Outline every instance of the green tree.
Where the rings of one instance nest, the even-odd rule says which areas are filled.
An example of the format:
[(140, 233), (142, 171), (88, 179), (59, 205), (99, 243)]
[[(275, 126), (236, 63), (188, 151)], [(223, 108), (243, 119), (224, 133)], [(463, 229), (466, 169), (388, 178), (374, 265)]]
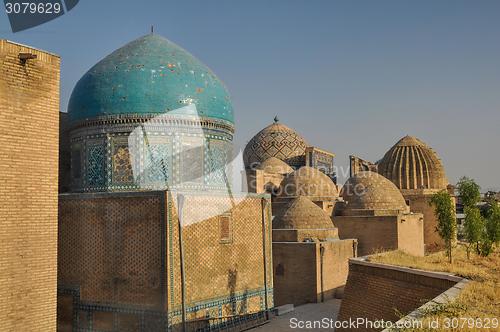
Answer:
[(468, 242), (467, 249), (467, 256), (469, 259), (469, 255), (472, 248), (475, 247), (476, 253), (481, 255), (481, 245), (484, 239), (485, 223), (484, 219), (480, 212), (479, 208), (475, 205), (471, 206), (465, 207), (465, 217), (464, 224), (465, 236)]
[(454, 207), (452, 203), (452, 198), (448, 191), (443, 189), (431, 196), (430, 200), (429, 205), (435, 207), (434, 213), (438, 220), (438, 224), (436, 230), (441, 238), (445, 241), (446, 245), (446, 249), (448, 254), (450, 263), (452, 263), (452, 240), (454, 240), (456, 236), (456, 226), (455, 211)]
[(481, 253), (483, 256), (487, 256), (493, 252), (493, 245), (494, 243), (497, 247), (500, 243), (500, 207), (495, 200), (490, 200), (487, 212), (487, 217), (485, 223), (485, 228), (486, 230), (483, 243), (481, 247)]
[(481, 199), (480, 192), (480, 186), (476, 184), (474, 180), (467, 177), (468, 176), (463, 176), (460, 180), (455, 187), (458, 191), (464, 207), (465, 208), (477, 205), (475, 204)]
[(459, 192), (460, 197), (464, 206), (465, 219), (464, 228), (467, 241), (468, 241), (467, 252), (468, 257), (473, 246), (477, 254), (484, 256), (490, 255), (493, 251), (493, 244), (500, 245), (500, 208), (495, 200), (491, 200), (488, 204), (487, 208), (482, 211), (477, 207), (477, 202), (481, 200), (480, 191), (480, 186), (476, 184), (474, 180), (465, 176), (460, 179), (456, 186)]

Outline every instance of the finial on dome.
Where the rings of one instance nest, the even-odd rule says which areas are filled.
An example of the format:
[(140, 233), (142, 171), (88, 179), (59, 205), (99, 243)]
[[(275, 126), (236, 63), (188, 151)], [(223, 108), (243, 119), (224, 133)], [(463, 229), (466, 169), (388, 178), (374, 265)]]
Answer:
[(277, 123), (279, 122), (279, 118), (276, 116), (275, 115), (274, 122)]

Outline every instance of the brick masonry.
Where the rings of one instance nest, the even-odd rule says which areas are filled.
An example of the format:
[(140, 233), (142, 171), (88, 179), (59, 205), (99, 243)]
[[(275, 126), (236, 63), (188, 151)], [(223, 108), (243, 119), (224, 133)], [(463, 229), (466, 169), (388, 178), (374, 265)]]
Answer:
[[(323, 289), (325, 301), (333, 298), (337, 289), (346, 283), (348, 272), (348, 259), (354, 257), (354, 240), (337, 241), (315, 242), (310, 243), (304, 242), (273, 242), (274, 289), (275, 305), (293, 304), (297, 306), (307, 303), (322, 302), (321, 276), (323, 273)], [(322, 267), (321, 260), (321, 250), (324, 250)]]
[[(372, 321), (382, 320), (395, 322), (400, 318), (395, 314), (395, 309), (405, 315), (452, 287), (458, 282), (457, 278), (442, 274), (404, 268), (352, 259), (349, 263), (349, 274), (338, 317), (338, 321), (347, 321), (362, 318)], [(363, 327), (362, 331), (377, 331), (382, 329), (372, 329)], [(338, 331), (346, 331), (350, 329), (338, 329)]]
[[(0, 331), (56, 331), (57, 253), (57, 215), (59, 128), (59, 84), (60, 62), (59, 56), (0, 39), (0, 158)], [(37, 55), (36, 59), (21, 61), (18, 53), (29, 53)]]
[[(61, 331), (81, 329), (90, 330), (98, 329), (148, 332), (159, 331), (180, 331), (182, 295), (181, 283), (178, 218), (173, 198), (169, 191), (143, 191), (125, 193), (61, 194), (59, 202), (59, 249), (58, 258), (59, 312), (58, 327)], [(234, 196), (234, 208), (222, 194), (185, 193), (183, 240), (186, 289), (187, 320), (218, 316), (228, 316), (261, 312), (273, 308), (271, 226), (270, 203), (267, 195)], [(261, 209), (263, 197), (267, 202), (264, 216)], [(62, 304), (71, 301), (67, 295), (72, 295), (73, 306)], [(265, 232), (262, 224), (265, 216)], [(266, 302), (266, 286), (268, 297)]]
[(403, 250), (410, 254), (420, 256), (424, 256), (423, 227), (423, 219), (421, 214), (405, 214), (403, 215), (371, 216), (338, 216), (332, 217), (332, 221), (339, 230), (339, 236), (341, 239), (356, 238), (358, 241), (358, 255), (362, 256), (384, 251), (395, 250)]

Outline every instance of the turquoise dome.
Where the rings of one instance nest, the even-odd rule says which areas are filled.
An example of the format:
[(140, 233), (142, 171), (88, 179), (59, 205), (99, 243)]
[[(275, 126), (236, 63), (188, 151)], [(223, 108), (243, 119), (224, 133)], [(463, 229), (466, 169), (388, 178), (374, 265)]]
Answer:
[(72, 93), (68, 107), (68, 124), (72, 124), (110, 117), (119, 117), (123, 115), (143, 117), (152, 117), (190, 105), (195, 105), (201, 120), (217, 119), (227, 121), (234, 125), (234, 112), (230, 97), (223, 83), (210, 69), (185, 50), (161, 36), (151, 33), (135, 40), (118, 49), (92, 67), (77, 83)]

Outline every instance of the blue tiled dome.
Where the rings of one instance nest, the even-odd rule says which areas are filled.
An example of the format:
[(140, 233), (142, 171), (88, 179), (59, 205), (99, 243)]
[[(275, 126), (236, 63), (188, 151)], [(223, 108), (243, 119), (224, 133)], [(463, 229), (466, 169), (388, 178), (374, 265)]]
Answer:
[(207, 67), (193, 56), (177, 45), (158, 35), (152, 33), (132, 41), (109, 55), (94, 66), (78, 81), (71, 96), (68, 107), (68, 121), (70, 125), (108, 116), (133, 115), (152, 117), (158, 114), (166, 114), (170, 111), (183, 107), (194, 104), (202, 120), (216, 119), (227, 121), (234, 125), (234, 115), (232, 103), (224, 85), (218, 77)]

